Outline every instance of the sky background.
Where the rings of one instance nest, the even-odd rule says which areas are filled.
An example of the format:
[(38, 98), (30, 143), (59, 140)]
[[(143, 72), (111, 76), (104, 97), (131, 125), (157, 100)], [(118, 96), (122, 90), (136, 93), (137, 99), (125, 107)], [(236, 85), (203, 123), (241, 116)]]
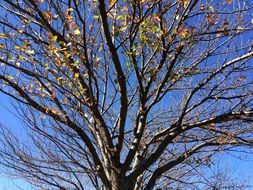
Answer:
[[(11, 129), (11, 131), (15, 131), (16, 134), (19, 134), (21, 131), (22, 126), (21, 122), (14, 114), (15, 110), (12, 105), (11, 102), (10, 98), (2, 94), (0, 94), (0, 123), (7, 127)], [(16, 179), (12, 179), (11, 176), (7, 176), (3, 173), (6, 169), (1, 166), (0, 173), (0, 190), (17, 190), (21, 189), (26, 190), (30, 190), (31, 188), (29, 185), (22, 180)]]

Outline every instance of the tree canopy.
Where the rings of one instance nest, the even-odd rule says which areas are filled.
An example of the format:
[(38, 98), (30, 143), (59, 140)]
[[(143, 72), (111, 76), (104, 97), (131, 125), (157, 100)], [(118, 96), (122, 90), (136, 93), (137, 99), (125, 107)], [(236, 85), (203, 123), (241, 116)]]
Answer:
[(0, 142), (0, 163), (14, 171), (14, 175), (24, 178), (32, 184), (42, 189), (81, 190), (88, 189), (127, 190), (222, 188), (198, 179), (202, 177), (197, 168), (208, 168), (214, 156), (223, 151), (231, 151), (239, 147), (251, 148), (253, 141), (252, 117), (253, 113), (253, 65), (252, 61), (253, 1), (246, 0), (89, 0), (1, 0), (0, 9), (0, 91), (13, 99), (18, 113), (22, 117), (27, 135), (25, 139), (2, 126)]

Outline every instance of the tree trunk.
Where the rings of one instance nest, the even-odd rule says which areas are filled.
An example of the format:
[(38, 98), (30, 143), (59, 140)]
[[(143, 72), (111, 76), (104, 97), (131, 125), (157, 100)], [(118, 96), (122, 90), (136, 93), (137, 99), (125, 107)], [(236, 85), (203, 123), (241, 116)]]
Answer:
[(126, 181), (126, 177), (123, 175), (119, 173), (121, 172), (116, 172), (111, 175), (112, 179), (111, 178), (112, 184), (112, 190), (130, 190), (128, 186)]

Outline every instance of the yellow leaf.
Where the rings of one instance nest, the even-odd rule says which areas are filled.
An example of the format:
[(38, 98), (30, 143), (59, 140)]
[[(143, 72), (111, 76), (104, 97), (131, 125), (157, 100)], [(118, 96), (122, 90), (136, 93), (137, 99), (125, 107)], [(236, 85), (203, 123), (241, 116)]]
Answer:
[(74, 9), (73, 8), (69, 8), (69, 9), (66, 10), (68, 11), (74, 11)]
[(1, 42), (0, 44), (0, 49), (3, 49), (4, 47), (4, 46)]
[(79, 35), (81, 34), (81, 31), (78, 29), (77, 28), (74, 32), (74, 34)]
[(125, 30), (129, 27), (127, 26), (123, 26), (119, 29), (124, 32), (125, 32)]
[(22, 29), (18, 29), (17, 32), (18, 34), (22, 34), (23, 32), (23, 30)]
[(79, 76), (78, 72), (77, 74), (76, 72), (74, 75), (75, 78), (78, 78)]
[(40, 115), (39, 118), (40, 119), (44, 119), (46, 117), (44, 115)]
[(64, 56), (67, 58), (67, 59), (71, 57), (71, 54), (69, 53)]
[(15, 78), (11, 75), (7, 75), (6, 78), (10, 80), (13, 80)]
[(39, 96), (43, 98), (47, 95), (45, 93), (43, 93), (39, 94)]
[(23, 48), (19, 46), (15, 46), (16, 51), (17, 50), (21, 50)]
[(53, 36), (50, 40), (51, 42), (55, 42), (57, 40), (58, 36)]
[(27, 50), (27, 54), (34, 54), (36, 52), (33, 50)]
[(99, 19), (99, 16), (98, 15), (94, 15), (93, 18), (95, 19)]
[(7, 37), (8, 39), (8, 35), (5, 33), (0, 33), (0, 38), (6, 39)]
[(58, 15), (54, 15), (52, 18), (55, 20), (60, 16)]

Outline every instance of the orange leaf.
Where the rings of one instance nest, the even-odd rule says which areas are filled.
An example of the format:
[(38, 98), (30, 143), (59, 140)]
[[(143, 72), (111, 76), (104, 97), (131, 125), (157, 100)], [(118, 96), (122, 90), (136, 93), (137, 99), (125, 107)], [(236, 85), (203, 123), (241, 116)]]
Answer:
[(47, 11), (43, 12), (43, 14), (46, 20), (49, 21), (51, 19), (51, 15), (50, 11)]
[(72, 15), (66, 15), (66, 21), (68, 22), (72, 21), (73, 17)]
[(180, 3), (186, 8), (189, 2), (189, 0), (176, 0)]
[(52, 109), (52, 113), (58, 115), (60, 114), (59, 110), (55, 109)]
[(66, 97), (62, 100), (64, 104), (67, 104), (68, 101)]
[(74, 22), (70, 22), (69, 24), (69, 28), (72, 29), (76, 28), (75, 27), (75, 23)]
[(56, 94), (54, 90), (51, 95), (51, 96), (54, 100), (56, 98)]
[(187, 37), (188, 33), (189, 35), (189, 30), (187, 29), (181, 29), (178, 33), (180, 37), (184, 38)]
[(227, 5), (228, 4), (232, 4), (233, 0), (226, 0)]
[(116, 3), (116, 0), (109, 0), (109, 5), (112, 6)]

